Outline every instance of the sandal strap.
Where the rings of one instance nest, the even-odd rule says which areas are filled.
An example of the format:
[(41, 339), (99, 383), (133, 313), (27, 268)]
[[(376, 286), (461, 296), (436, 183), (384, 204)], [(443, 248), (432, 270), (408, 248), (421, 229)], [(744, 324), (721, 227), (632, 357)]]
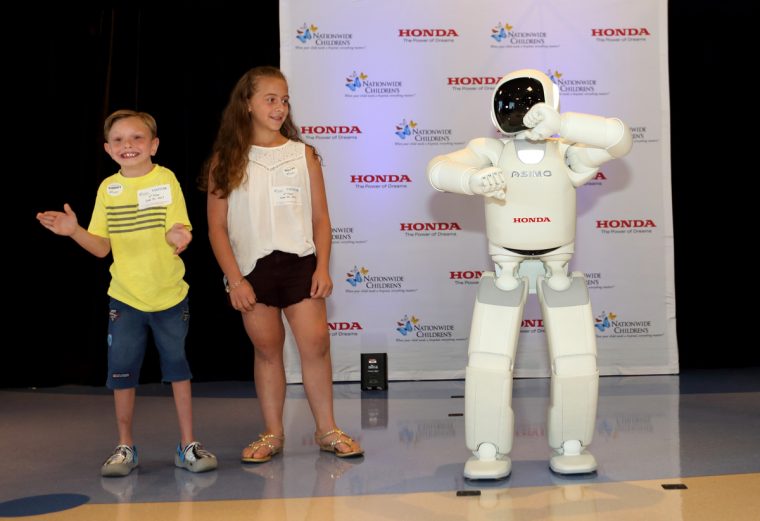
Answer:
[[(252, 442), (247, 446), (251, 448), (255, 451), (254, 452), (260, 448), (265, 446), (272, 450), (281, 449), (285, 439), (284, 435), (277, 435), (269, 433), (270, 434), (259, 434), (259, 439)], [(273, 445), (270, 440), (278, 440), (281, 442), (279, 446)]]
[(327, 443), (334, 448), (337, 444), (341, 443), (345, 444), (349, 444), (354, 441), (352, 438), (339, 428), (335, 429), (331, 430), (318, 437), (318, 443), (321, 445), (325, 445), (326, 443), (322, 441), (326, 438), (331, 435), (337, 435), (335, 439)]

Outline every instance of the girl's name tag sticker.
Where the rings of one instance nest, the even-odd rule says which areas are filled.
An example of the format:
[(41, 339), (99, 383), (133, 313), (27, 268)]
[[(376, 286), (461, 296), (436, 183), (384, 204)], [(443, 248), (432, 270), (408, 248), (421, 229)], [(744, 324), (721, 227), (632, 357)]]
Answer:
[(296, 186), (281, 186), (272, 188), (272, 201), (275, 206), (298, 205), (302, 204), (301, 193), (301, 188)]
[(282, 173), (283, 175), (287, 177), (291, 177), (295, 176), (298, 170), (296, 166), (294, 165), (288, 165), (283, 168)]

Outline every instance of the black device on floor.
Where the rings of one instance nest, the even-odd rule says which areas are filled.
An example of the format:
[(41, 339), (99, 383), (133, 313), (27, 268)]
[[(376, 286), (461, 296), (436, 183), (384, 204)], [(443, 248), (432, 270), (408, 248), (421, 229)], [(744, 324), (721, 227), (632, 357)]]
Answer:
[(388, 390), (387, 364), (387, 353), (361, 353), (361, 390)]

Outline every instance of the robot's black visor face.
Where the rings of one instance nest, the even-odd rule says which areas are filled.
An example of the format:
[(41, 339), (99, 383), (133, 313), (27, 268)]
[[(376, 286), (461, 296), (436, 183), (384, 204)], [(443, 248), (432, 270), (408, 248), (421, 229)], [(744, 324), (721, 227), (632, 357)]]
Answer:
[(506, 133), (515, 133), (528, 129), (523, 123), (524, 117), (532, 106), (538, 103), (545, 102), (545, 96), (542, 84), (539, 80), (525, 77), (509, 80), (498, 88), (494, 97), (494, 112), (500, 128)]

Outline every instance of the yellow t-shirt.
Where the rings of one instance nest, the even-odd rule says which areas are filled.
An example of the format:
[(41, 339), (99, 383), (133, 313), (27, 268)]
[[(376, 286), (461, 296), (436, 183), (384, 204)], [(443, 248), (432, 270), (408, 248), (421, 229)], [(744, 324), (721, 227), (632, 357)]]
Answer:
[(126, 177), (118, 173), (106, 178), (99, 187), (96, 201), (88, 231), (96, 235), (110, 240), (113, 262), (110, 268), (112, 278), (108, 293), (112, 297), (142, 311), (153, 312), (167, 309), (181, 302), (187, 294), (189, 286), (183, 279), (185, 268), (179, 256), (174, 254), (174, 248), (166, 241), (165, 234), (176, 222), (191, 227), (181, 188), (174, 174), (166, 168), (156, 165), (147, 175), (134, 178)]

